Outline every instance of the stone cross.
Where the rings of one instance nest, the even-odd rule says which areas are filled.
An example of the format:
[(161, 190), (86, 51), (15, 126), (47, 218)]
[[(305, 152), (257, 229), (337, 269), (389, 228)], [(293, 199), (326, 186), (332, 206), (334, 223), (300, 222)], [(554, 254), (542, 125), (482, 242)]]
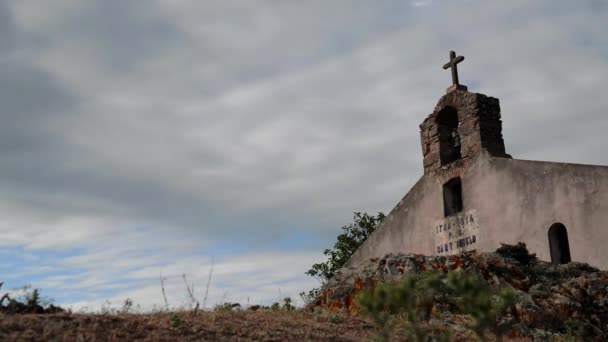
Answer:
[(450, 51), (449, 55), (450, 57), (450, 61), (443, 66), (443, 69), (446, 69), (451, 68), (452, 74), (453, 85), (459, 85), (458, 75), (457, 68), (457, 64), (463, 61), (465, 57), (461, 56), (456, 57), (456, 53), (454, 51)]

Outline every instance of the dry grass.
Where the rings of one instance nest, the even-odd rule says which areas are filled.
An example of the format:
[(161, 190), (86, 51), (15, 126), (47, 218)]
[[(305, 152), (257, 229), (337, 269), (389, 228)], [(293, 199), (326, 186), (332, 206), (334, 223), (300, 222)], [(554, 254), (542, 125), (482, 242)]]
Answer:
[(272, 311), (200, 312), (194, 315), (190, 312), (135, 314), (72, 314), (68, 313), (48, 314), (0, 315), (0, 341), (367, 341), (374, 333), (374, 328), (370, 323), (359, 318), (322, 312), (313, 312), (295, 311)]

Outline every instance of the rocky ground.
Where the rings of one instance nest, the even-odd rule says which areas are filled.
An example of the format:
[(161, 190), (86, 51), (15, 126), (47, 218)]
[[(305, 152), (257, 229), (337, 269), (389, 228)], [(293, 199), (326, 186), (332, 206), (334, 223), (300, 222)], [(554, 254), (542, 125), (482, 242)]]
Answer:
[[(321, 294), (308, 309), (323, 308), (355, 314), (359, 311), (353, 301), (356, 294), (365, 288), (372, 288), (379, 282), (396, 283), (409, 273), (433, 270), (444, 272), (455, 270), (474, 272), (482, 276), (493, 286), (507, 286), (513, 288), (522, 300), (517, 306), (516, 327), (509, 335), (514, 338), (537, 340), (564, 340), (565, 336), (575, 334), (575, 340), (587, 340), (608, 341), (608, 271), (602, 271), (583, 263), (572, 262), (567, 264), (557, 265), (537, 260), (534, 255), (530, 255), (523, 244), (513, 246), (504, 245), (494, 253), (469, 253), (451, 256), (427, 256), (411, 254), (389, 254), (381, 258), (373, 258), (356, 268), (344, 268), (322, 289)], [(439, 320), (442, 325), (457, 329), (468, 319), (457, 313), (436, 310), (435, 320)]]
[(62, 313), (46, 314), (0, 314), (0, 341), (367, 341), (374, 333), (373, 325), (356, 317), (326, 313), (314, 313), (299, 311), (241, 311), (237, 312), (204, 312), (193, 315), (189, 312), (173, 313), (102, 315), (91, 315)]

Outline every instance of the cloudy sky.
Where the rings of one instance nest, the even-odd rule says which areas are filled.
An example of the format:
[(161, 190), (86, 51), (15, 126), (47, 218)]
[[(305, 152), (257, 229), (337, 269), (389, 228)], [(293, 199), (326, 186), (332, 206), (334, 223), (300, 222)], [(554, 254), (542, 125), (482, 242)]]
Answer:
[(195, 295), (202, 299), (212, 259), (214, 267), (207, 306), (224, 301), (268, 304), (319, 285), (317, 281), (303, 273), (314, 263), (323, 260), (322, 249), (332, 246), (342, 226), (351, 222), (353, 211), (388, 212), (423, 173), (418, 127), (451, 83), (450, 73), (441, 69), (452, 49), (467, 59), (459, 65), (460, 79), (471, 90), (500, 98), (507, 152), (516, 158), (606, 165), (608, 50), (608, 1), (588, 1), (358, 0), (307, 1), (285, 0), (252, 1), (120, 0), (0, 0), (0, 274), (6, 290), (30, 283), (61, 305), (69, 307), (97, 306), (107, 300), (117, 306), (127, 297), (144, 307), (163, 304), (158, 275), (165, 276), (169, 304), (179, 306), (187, 299), (182, 274), (195, 284)]

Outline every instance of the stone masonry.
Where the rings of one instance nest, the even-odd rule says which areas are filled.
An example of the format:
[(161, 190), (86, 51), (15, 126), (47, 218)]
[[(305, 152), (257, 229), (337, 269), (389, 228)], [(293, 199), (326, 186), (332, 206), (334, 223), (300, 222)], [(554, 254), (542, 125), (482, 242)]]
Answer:
[[(420, 130), (423, 156), (424, 174), (429, 175), (443, 183), (452, 178), (460, 176), (472, 158), (480, 153), (483, 148), (491, 156), (495, 157), (512, 158), (506, 153), (502, 133), (502, 126), (499, 103), (498, 99), (477, 93), (473, 93), (456, 88), (442, 97), (435, 108), (434, 112), (427, 117), (420, 126)], [(458, 122), (457, 130), (460, 137), (461, 149), (461, 157), (446, 165), (442, 165), (440, 155), (442, 138), (440, 132), (441, 126), (438, 121), (441, 114), (447, 110), (451, 110), (457, 112)]]

